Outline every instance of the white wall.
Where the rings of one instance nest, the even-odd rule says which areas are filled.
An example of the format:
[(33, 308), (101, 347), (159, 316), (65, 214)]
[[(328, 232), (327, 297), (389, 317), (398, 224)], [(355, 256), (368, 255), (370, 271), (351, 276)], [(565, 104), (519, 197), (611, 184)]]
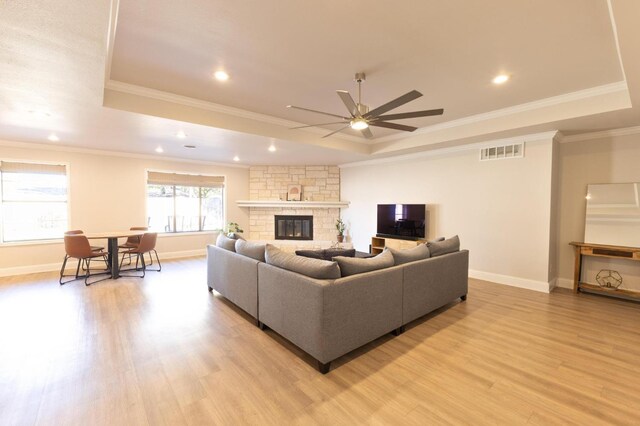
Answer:
[(552, 195), (552, 154), (554, 142), (548, 134), (545, 140), (526, 141), (524, 158), (479, 162), (479, 148), (401, 161), (352, 167), (343, 167), (341, 171), (341, 193), (343, 199), (351, 202), (349, 208), (343, 210), (343, 217), (348, 225), (349, 235), (358, 250), (368, 250), (370, 239), (376, 232), (376, 205), (384, 203), (423, 203), (428, 205), (428, 237), (460, 235), (462, 247), (470, 250), (470, 262), (471, 276), (544, 291), (549, 289), (550, 254)]
[[(587, 185), (594, 183), (615, 183), (640, 182), (640, 134), (635, 134), (559, 144), (559, 161), (560, 165), (559, 194), (557, 209), (558, 222), (557, 227), (557, 256), (559, 268), (559, 278), (558, 285), (565, 287), (572, 287), (574, 253), (570, 241), (584, 241), (586, 202), (585, 198)], [(586, 257), (584, 261), (583, 280), (590, 283), (595, 283), (595, 276), (600, 269), (616, 269), (623, 275), (624, 284), (628, 288), (640, 290), (640, 272), (638, 262), (619, 260), (598, 259)]]
[[(43, 149), (41, 145), (14, 144), (0, 141), (0, 160), (42, 161), (67, 163), (70, 182), (69, 190), (70, 216), (69, 229), (81, 229), (87, 232), (100, 232), (125, 229), (146, 223), (146, 169), (221, 175), (226, 176), (226, 211), (227, 221), (235, 221), (244, 227), (248, 226), (248, 212), (235, 206), (235, 200), (248, 198), (248, 179), (249, 173), (247, 168), (220, 166), (167, 160), (130, 156), (105, 155), (85, 150), (77, 152)], [(0, 244), (0, 275), (46, 270), (61, 264), (64, 254), (64, 245), (60, 242), (53, 244), (30, 244), (26, 245)], [(170, 235), (159, 238), (157, 248), (160, 255), (179, 252), (204, 252), (205, 245), (214, 241), (217, 233), (197, 233), (189, 235)]]

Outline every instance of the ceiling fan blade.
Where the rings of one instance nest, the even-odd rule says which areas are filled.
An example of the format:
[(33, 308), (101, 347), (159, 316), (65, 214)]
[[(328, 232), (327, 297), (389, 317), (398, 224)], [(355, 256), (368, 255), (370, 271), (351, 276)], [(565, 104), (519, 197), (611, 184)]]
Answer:
[(294, 127), (289, 129), (299, 129), (313, 127), (329, 125), (336, 124), (341, 124), (348, 123), (348, 121), (342, 121), (338, 122), (322, 123), (317, 124), (300, 126)]
[(332, 132), (322, 137), (322, 138), (326, 138), (345, 129), (351, 126), (349, 125), (351, 124), (347, 124), (346, 126), (339, 128), (339, 129)]
[(422, 94), (416, 90), (412, 90), (412, 91), (374, 109), (365, 114), (363, 118), (374, 118), (386, 112), (401, 106), (405, 104), (422, 96)]
[(372, 132), (371, 132), (370, 128), (366, 128), (361, 130), (362, 134), (368, 139), (372, 139), (374, 137)]
[(387, 121), (393, 120), (413, 118), (431, 116), (442, 115), (445, 109), (434, 109), (432, 110), (428, 110), (409, 112), (405, 113), (391, 114), (378, 116), (374, 119), (378, 120)]
[(369, 122), (369, 125), (372, 126), (387, 128), (398, 130), (413, 132), (418, 128), (416, 127), (403, 125), (394, 123), (382, 122), (377, 122), (373, 121), (375, 122)]
[(357, 106), (355, 102), (349, 93), (349, 92), (341, 90), (337, 90), (337, 93), (347, 108), (350, 113), (354, 117), (360, 117), (360, 113)]
[(324, 112), (296, 106), (291, 105), (287, 105), (287, 108), (291, 108), (305, 111), (310, 112), (321, 114), (334, 117), (343, 119), (344, 120), (350, 120), (350, 117), (344, 117), (336, 114), (328, 113)]

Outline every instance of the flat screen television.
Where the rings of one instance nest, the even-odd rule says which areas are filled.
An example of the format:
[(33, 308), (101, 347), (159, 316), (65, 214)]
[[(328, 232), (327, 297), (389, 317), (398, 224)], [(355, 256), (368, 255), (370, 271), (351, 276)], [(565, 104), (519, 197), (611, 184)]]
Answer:
[(425, 224), (426, 204), (379, 204), (377, 207), (377, 236), (413, 240), (421, 239), (425, 238)]

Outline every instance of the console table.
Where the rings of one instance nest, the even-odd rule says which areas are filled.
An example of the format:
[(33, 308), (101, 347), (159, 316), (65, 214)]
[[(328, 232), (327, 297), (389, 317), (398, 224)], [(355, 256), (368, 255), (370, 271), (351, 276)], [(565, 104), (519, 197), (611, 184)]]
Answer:
[(640, 248), (607, 245), (578, 242), (571, 242), (570, 245), (574, 246), (575, 250), (574, 283), (573, 289), (576, 293), (583, 291), (616, 297), (620, 297), (629, 299), (640, 300), (640, 291), (636, 291), (621, 289), (615, 289), (603, 287), (582, 282), (582, 260), (583, 256), (589, 256), (610, 258), (634, 260), (635, 261), (640, 261)]

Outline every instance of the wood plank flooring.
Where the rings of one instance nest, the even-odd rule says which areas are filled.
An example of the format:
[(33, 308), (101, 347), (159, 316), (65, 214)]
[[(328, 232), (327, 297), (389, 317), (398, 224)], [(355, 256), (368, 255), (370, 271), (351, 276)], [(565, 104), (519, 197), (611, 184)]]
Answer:
[(323, 376), (314, 369), (311, 358), (271, 331), (261, 332), (248, 316), (221, 297), (207, 292), (204, 258), (166, 262), (161, 273), (150, 272), (145, 279), (124, 278), (87, 287), (80, 281), (59, 287), (54, 273), (0, 278), (0, 425), (67, 425), (344, 424), (537, 424), (640, 424), (640, 304), (559, 290), (549, 295), (471, 279), (468, 302), (455, 303), (411, 324), (400, 337), (386, 336), (334, 362), (330, 373)]

